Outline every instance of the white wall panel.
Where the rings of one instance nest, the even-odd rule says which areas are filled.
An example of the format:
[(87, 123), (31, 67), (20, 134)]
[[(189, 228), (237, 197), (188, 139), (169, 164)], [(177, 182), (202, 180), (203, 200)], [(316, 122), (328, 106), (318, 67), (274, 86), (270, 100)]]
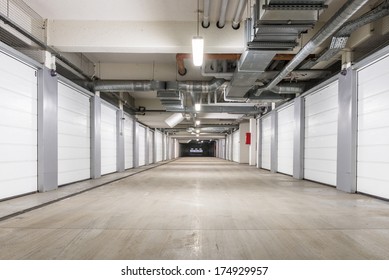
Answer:
[(102, 175), (115, 172), (117, 171), (116, 160), (117, 151), (116, 149), (117, 143), (116, 136), (117, 132), (116, 121), (116, 110), (110, 106), (102, 103), (101, 108), (101, 173)]
[(156, 144), (155, 142), (156, 154), (156, 162), (159, 162), (163, 160), (163, 143), (162, 139), (163, 137), (161, 132), (157, 130), (155, 132), (155, 138)]
[(0, 109), (0, 199), (6, 198), (37, 191), (37, 83), (36, 70), (5, 54), (0, 52), (0, 96), (1, 96)]
[(125, 114), (124, 127), (124, 135), (125, 155), (125, 169), (133, 168), (134, 166), (134, 158), (133, 154), (134, 150), (134, 121), (130, 115)]
[(76, 89), (59, 81), (58, 86), (58, 184), (62, 185), (90, 178), (90, 139), (90, 98)]
[(389, 72), (389, 57), (386, 57), (363, 69), (358, 72), (358, 138), (357, 161), (357, 191), (389, 199), (389, 106), (389, 86), (388, 82)]
[(232, 160), (236, 162), (239, 162), (240, 158), (240, 131), (238, 130), (232, 134)]
[(278, 111), (278, 146), (278, 172), (286, 174), (293, 175), (293, 156), (294, 142), (293, 144), (294, 136), (294, 106), (293, 104), (289, 106)]
[(336, 186), (337, 140), (338, 105), (338, 80), (327, 86), (305, 97), (305, 125), (304, 170), (304, 178), (315, 181)]
[(262, 119), (261, 144), (261, 159), (262, 165), (261, 163), (261, 168), (270, 170), (271, 166), (271, 117), (269, 116)]
[(146, 163), (146, 128), (143, 126), (138, 124), (138, 132), (139, 150), (139, 166), (144, 166)]
[(154, 161), (153, 157), (154, 149), (154, 132), (150, 130), (148, 132), (148, 137), (149, 141), (148, 145), (149, 159), (149, 164), (152, 164)]

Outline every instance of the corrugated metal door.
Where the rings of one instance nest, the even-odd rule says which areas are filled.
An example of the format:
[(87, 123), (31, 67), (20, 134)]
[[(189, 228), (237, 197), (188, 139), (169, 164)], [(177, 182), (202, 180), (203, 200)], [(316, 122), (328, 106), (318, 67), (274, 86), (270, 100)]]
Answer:
[(148, 149), (149, 153), (149, 164), (155, 163), (154, 162), (153, 154), (154, 152), (154, 132), (150, 130), (148, 132), (149, 145)]
[(6, 198), (37, 191), (37, 83), (36, 70), (5, 54), (0, 52), (0, 96), (1, 96), (0, 109), (0, 199)]
[(138, 124), (138, 130), (139, 152), (139, 166), (144, 166), (146, 163), (146, 128), (143, 126)]
[(373, 64), (363, 69), (358, 72), (358, 138), (357, 161), (357, 191), (368, 194), (384, 198), (389, 199), (389, 105), (389, 85), (388, 81), (389, 73), (389, 57), (385, 57)]
[(117, 171), (116, 161), (117, 153), (116, 146), (117, 148), (116, 136), (117, 132), (116, 121), (116, 110), (110, 106), (106, 104), (102, 103), (101, 108), (101, 172), (104, 176), (104, 174), (112, 173)]
[(238, 130), (232, 134), (232, 153), (233, 153), (232, 158), (233, 161), (238, 162), (240, 161), (240, 131)]
[(59, 81), (58, 86), (58, 184), (62, 185), (90, 178), (90, 151), (91, 147), (90, 142), (90, 97), (80, 91)]
[(162, 161), (163, 155), (163, 146), (162, 137), (162, 133), (156, 130), (155, 138), (156, 144), (155, 142), (156, 154), (156, 162), (158, 162)]
[(285, 173), (283, 174), (293, 175), (293, 152), (294, 146), (293, 148), (294, 130), (294, 104), (289, 106), (278, 111), (278, 146), (278, 172)]
[(261, 168), (265, 169), (270, 170), (271, 166), (271, 117), (269, 116), (262, 119), (261, 144), (261, 161), (262, 163)]
[(337, 143), (338, 102), (338, 80), (325, 87), (305, 97), (305, 132), (304, 165), (304, 178), (315, 181), (336, 186)]
[(124, 127), (124, 135), (125, 155), (125, 169), (133, 168), (134, 166), (134, 159), (133, 155), (134, 145), (134, 122), (131, 116), (125, 114)]

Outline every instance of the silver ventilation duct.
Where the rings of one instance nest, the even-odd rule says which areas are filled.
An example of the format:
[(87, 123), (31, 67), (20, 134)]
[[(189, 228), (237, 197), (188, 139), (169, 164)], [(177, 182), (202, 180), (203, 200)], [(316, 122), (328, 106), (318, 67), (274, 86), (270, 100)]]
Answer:
[(335, 32), (352, 16), (369, 0), (349, 0), (327, 23), (301, 50), (271, 82), (266, 86), (259, 89), (255, 95), (259, 96), (263, 91), (270, 90), (274, 87), (280, 82), (292, 71), (310, 54), (321, 44), (330, 36)]
[(345, 24), (343, 26), (333, 37), (331, 43), (330, 48), (325, 52), (317, 59), (306, 63), (300, 68), (304, 69), (309, 69), (318, 63), (322, 61), (327, 61), (331, 59), (346, 47), (347, 42), (350, 36), (354, 31), (363, 26), (378, 20), (388, 15), (389, 15), (389, 0), (386, 0), (378, 6), (369, 12), (366, 13), (360, 17)]
[(140, 80), (136, 81), (128, 80), (97, 80), (90, 84), (94, 91), (107, 92), (126, 92), (147, 91), (164, 90), (166, 87), (166, 82), (158, 81), (148, 81)]
[(213, 80), (206, 82), (208, 81), (175, 81), (170, 82), (170, 81), (166, 83), (166, 89), (171, 90), (177, 90), (189, 92), (212, 92), (218, 89), (225, 81), (224, 79), (213, 79)]

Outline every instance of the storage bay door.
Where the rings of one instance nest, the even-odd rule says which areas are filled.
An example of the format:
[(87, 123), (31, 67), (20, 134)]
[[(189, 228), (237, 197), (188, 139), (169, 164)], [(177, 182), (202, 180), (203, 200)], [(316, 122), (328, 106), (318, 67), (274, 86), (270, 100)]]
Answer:
[(387, 56), (364, 68), (358, 71), (358, 135), (357, 158), (357, 191), (368, 194), (384, 198), (389, 200), (389, 102), (389, 85), (388, 81), (389, 73), (389, 57)]
[(269, 115), (268, 117), (264, 117), (262, 120), (261, 133), (261, 168), (269, 170), (271, 169), (271, 118)]
[(125, 118), (124, 123), (124, 135), (125, 155), (125, 169), (133, 168), (134, 166), (134, 158), (133, 154), (134, 148), (134, 121), (130, 115), (125, 114), (124, 117)]
[(58, 184), (62, 185), (90, 178), (91, 147), (90, 126), (90, 96), (85, 94), (73, 87), (62, 82), (58, 82)]
[(117, 143), (116, 136), (117, 138), (116, 115), (116, 109), (102, 102), (101, 107), (101, 173), (102, 175), (115, 172), (117, 171)]
[(294, 127), (294, 104), (289, 106), (278, 111), (278, 143), (277, 147), (278, 147), (277, 171), (284, 174), (293, 175), (293, 155)]
[(1, 96), (0, 109), (0, 199), (16, 196), (37, 191), (37, 84), (36, 69), (29, 66), (1, 52), (0, 53), (0, 96)]
[(146, 128), (143, 126), (138, 124), (138, 132), (139, 154), (139, 166), (144, 166), (146, 163)]
[(305, 124), (304, 167), (304, 178), (310, 180), (336, 186), (337, 152), (337, 133), (338, 111), (338, 81), (336, 81), (305, 97)]
[(240, 131), (238, 130), (232, 134), (232, 160), (235, 162), (239, 162), (240, 158)]

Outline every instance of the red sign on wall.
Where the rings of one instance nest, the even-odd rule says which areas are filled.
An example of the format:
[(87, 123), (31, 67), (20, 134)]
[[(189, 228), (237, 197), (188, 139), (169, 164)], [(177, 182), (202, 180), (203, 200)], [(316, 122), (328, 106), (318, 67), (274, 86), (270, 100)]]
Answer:
[(251, 143), (251, 134), (252, 133), (248, 132), (246, 134), (246, 139), (245, 144), (246, 144), (250, 145)]

